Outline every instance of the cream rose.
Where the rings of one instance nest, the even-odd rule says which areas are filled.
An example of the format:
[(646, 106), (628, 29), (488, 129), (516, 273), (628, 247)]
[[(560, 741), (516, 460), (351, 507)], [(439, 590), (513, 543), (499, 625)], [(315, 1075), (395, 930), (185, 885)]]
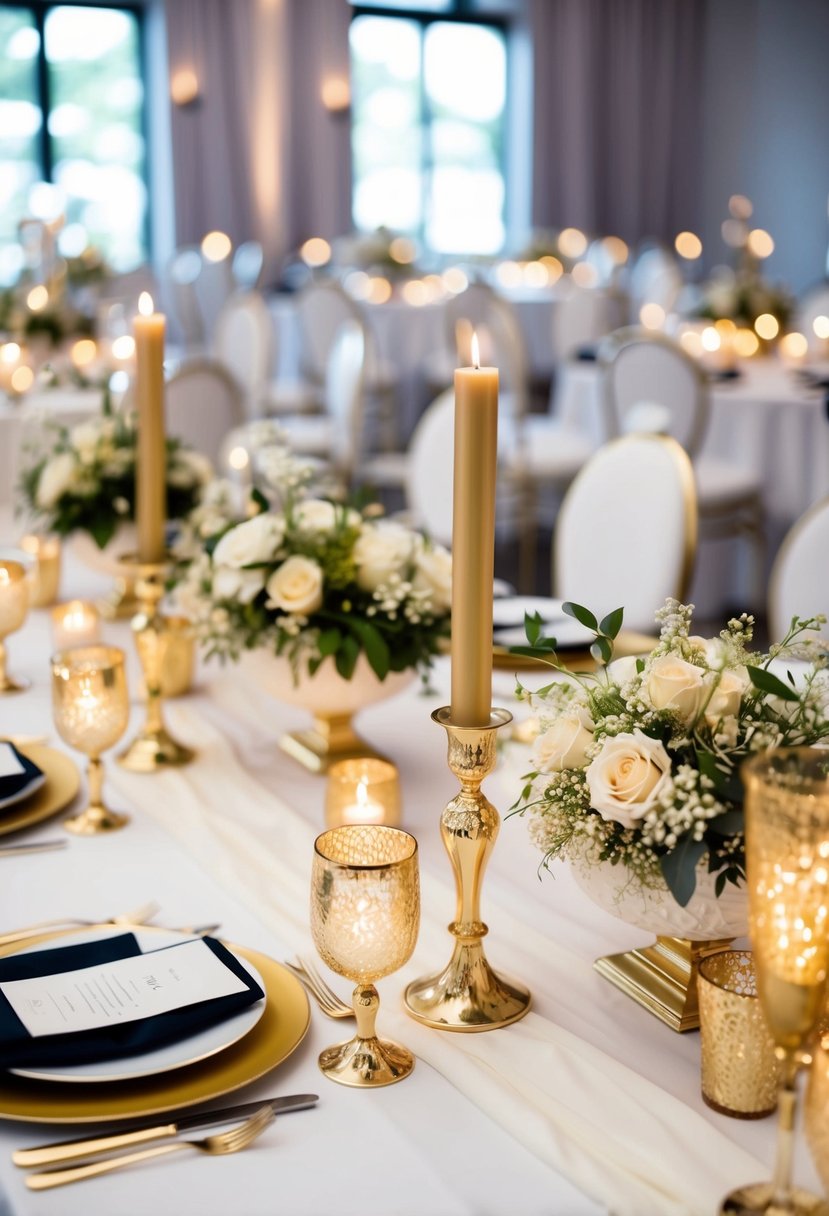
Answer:
[(634, 827), (654, 804), (666, 784), (670, 782), (671, 760), (661, 743), (636, 729), (632, 734), (623, 734), (613, 737), (606, 737), (599, 753), (586, 768), (585, 777), (590, 793), (592, 807), (606, 820), (613, 820), (628, 828)]
[(415, 535), (399, 524), (387, 522), (365, 527), (354, 546), (353, 555), (357, 568), (357, 582), (362, 589), (370, 592), (387, 582), (392, 575), (401, 572), (414, 556)]
[(304, 532), (327, 533), (333, 532), (339, 520), (344, 517), (347, 525), (356, 526), (360, 521), (360, 515), (352, 509), (347, 509), (326, 500), (314, 499), (306, 499), (297, 504), (293, 514), (295, 525)]
[(39, 477), (36, 495), (37, 506), (44, 509), (49, 509), (55, 506), (59, 499), (76, 483), (77, 477), (76, 461), (72, 453), (59, 453), (44, 466)]
[(697, 716), (705, 697), (704, 670), (675, 655), (667, 654), (655, 660), (648, 671), (645, 686), (646, 695), (655, 709), (667, 709), (675, 711), (685, 724), (691, 724)]
[(323, 572), (319, 564), (306, 557), (295, 555), (286, 559), (269, 578), (266, 588), (269, 599), (276, 607), (287, 613), (308, 615), (318, 610), (323, 603)]
[(439, 545), (419, 546), (415, 561), (415, 573), (412, 584), (416, 590), (424, 590), (429, 592), (433, 610), (437, 613), (448, 612), (451, 606), (452, 559), (449, 551)]
[(176, 487), (187, 487), (193, 485), (206, 485), (211, 479), (213, 475), (212, 465), (208, 458), (198, 452), (187, 450), (182, 450), (176, 453), (175, 461), (168, 473), (168, 483)]
[(620, 686), (627, 684), (637, 676), (637, 660), (635, 656), (623, 656), (611, 662), (606, 669), (607, 679)]
[(707, 724), (714, 726), (720, 719), (735, 717), (739, 712), (742, 698), (749, 683), (748, 676), (744, 669), (725, 669), (720, 675), (719, 681), (705, 708), (705, 716)]
[(262, 513), (238, 525), (227, 532), (218, 543), (212, 556), (215, 566), (226, 566), (238, 568), (255, 563), (269, 560), (273, 558), (283, 538), (284, 528), (282, 520), (275, 516), (267, 513)]
[(587, 759), (586, 751), (593, 741), (593, 734), (586, 724), (586, 716), (574, 711), (560, 717), (535, 739), (532, 749), (532, 761), (535, 768), (542, 773), (558, 772), (567, 769), (583, 767)]
[(83, 463), (89, 464), (94, 460), (99, 442), (104, 437), (98, 425), (93, 422), (84, 422), (73, 427), (70, 433), (70, 442), (77, 455), (78, 459)]
[(252, 601), (265, 584), (265, 571), (260, 569), (246, 570), (230, 566), (222, 566), (215, 570), (213, 581), (213, 592), (220, 599), (236, 599), (246, 604)]

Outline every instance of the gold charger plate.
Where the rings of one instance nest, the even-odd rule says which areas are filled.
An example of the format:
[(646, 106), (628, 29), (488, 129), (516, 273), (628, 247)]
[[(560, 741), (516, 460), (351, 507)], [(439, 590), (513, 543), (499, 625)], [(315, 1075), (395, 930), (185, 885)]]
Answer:
[[(508, 647), (493, 645), (493, 667), (498, 670), (523, 671), (554, 670), (543, 660), (523, 655), (512, 654)], [(622, 630), (614, 641), (614, 658), (645, 654), (651, 650), (658, 640), (654, 637), (633, 631)], [(562, 665), (571, 670), (586, 671), (596, 670), (597, 665), (588, 648), (562, 649), (557, 656)]]
[(39, 767), (46, 775), (46, 781), (35, 793), (12, 806), (6, 813), (0, 812), (0, 836), (12, 833), (34, 825), (56, 814), (68, 806), (76, 796), (80, 787), (80, 772), (70, 757), (56, 749), (40, 744), (31, 744), (17, 749)]
[[(300, 1045), (310, 1025), (310, 1010), (306, 993), (297, 979), (276, 961), (252, 949), (227, 943), (229, 949), (251, 963), (263, 978), (267, 1004), (263, 1016), (244, 1038), (206, 1061), (150, 1078), (123, 1083), (79, 1084), (31, 1081), (0, 1073), (0, 1119), (57, 1124), (95, 1122), (143, 1117), (169, 1112), (224, 1096), (261, 1078), (286, 1059)], [(58, 933), (40, 936), (36, 941), (48, 941), (65, 935)], [(0, 957), (16, 952), (14, 946), (0, 950)], [(27, 939), (25, 946), (34, 945), (34, 939)], [(100, 930), (103, 926), (91, 926), (89, 931)]]

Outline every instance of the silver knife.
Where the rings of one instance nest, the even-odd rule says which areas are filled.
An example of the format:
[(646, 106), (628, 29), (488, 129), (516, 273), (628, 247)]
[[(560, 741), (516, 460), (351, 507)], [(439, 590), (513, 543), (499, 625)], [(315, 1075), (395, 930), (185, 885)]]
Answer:
[(29, 853), (37, 853), (65, 848), (70, 841), (63, 839), (51, 839), (37, 842), (29, 842), (0, 846), (0, 856), (19, 856)]
[(92, 1138), (83, 1137), (40, 1147), (17, 1150), (12, 1154), (12, 1161), (19, 1167), (30, 1167), (77, 1161), (103, 1152), (174, 1137), (182, 1133), (243, 1119), (251, 1115), (265, 1105), (270, 1105), (276, 1115), (312, 1107), (319, 1101), (317, 1094), (302, 1094), (259, 1100), (208, 1112), (180, 1117), (165, 1125), (149, 1121), (127, 1129)]

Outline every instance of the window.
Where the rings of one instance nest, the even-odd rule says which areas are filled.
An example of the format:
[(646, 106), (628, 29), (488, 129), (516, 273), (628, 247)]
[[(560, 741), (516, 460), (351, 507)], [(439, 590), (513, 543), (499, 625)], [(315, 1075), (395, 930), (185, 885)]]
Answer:
[(129, 270), (145, 260), (147, 205), (140, 20), (137, 9), (44, 3), (0, 4), (0, 283), (14, 282), (25, 264), (25, 219), (32, 217), (48, 220), (64, 216), (57, 237), (60, 253), (76, 257), (88, 244), (100, 249), (114, 271)]
[(370, 231), (382, 226), (418, 237), (435, 252), (491, 254), (502, 248), (505, 236), (505, 187), (503, 161), (507, 87), (507, 57), (504, 31), (497, 25), (424, 15), (395, 16), (361, 11), (351, 22), (352, 103), (353, 221), (359, 230)]

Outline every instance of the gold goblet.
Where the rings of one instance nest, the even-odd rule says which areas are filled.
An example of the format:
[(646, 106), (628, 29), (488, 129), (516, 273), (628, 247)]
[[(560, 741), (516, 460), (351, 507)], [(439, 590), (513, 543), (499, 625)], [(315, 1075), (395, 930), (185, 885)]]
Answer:
[(829, 1213), (829, 1203), (792, 1186), (792, 1160), (797, 1102), (797, 1075), (808, 1041), (822, 1011), (829, 964), (829, 751), (813, 748), (780, 748), (758, 755), (743, 766), (742, 775), (746, 790), (746, 855), (751, 935), (761, 1004), (782, 1065), (777, 1154), (772, 1181), (743, 1187), (726, 1196), (720, 1212), (734, 1216)]
[(29, 605), (29, 583), (26, 569), (22, 563), (12, 560), (0, 560), (0, 694), (23, 691), (29, 687), (29, 681), (24, 679), (15, 679), (9, 676), (6, 669), (6, 649), (4, 643), (6, 637), (20, 628), (25, 621)]
[(320, 1070), (332, 1080), (354, 1087), (379, 1087), (399, 1081), (413, 1071), (414, 1057), (404, 1046), (375, 1036), (375, 1024), (380, 999), (373, 981), (394, 972), (408, 961), (414, 948), (419, 926), (420, 902), (417, 842), (407, 832), (387, 826), (362, 824), (337, 827), (320, 835), (315, 842), (311, 897), (311, 928), (317, 951), (330, 968), (356, 982), (353, 997), (358, 1032), (352, 1040), (326, 1049), (319, 1057)]
[(84, 811), (64, 821), (65, 829), (76, 834), (90, 835), (117, 829), (129, 822), (129, 816), (106, 808), (102, 798), (103, 772), (101, 753), (114, 745), (123, 735), (128, 723), (129, 708), (123, 651), (112, 646), (95, 645), (70, 648), (55, 655), (52, 660), (53, 713), (57, 730), (65, 743), (89, 756), (88, 775), (89, 804)]

